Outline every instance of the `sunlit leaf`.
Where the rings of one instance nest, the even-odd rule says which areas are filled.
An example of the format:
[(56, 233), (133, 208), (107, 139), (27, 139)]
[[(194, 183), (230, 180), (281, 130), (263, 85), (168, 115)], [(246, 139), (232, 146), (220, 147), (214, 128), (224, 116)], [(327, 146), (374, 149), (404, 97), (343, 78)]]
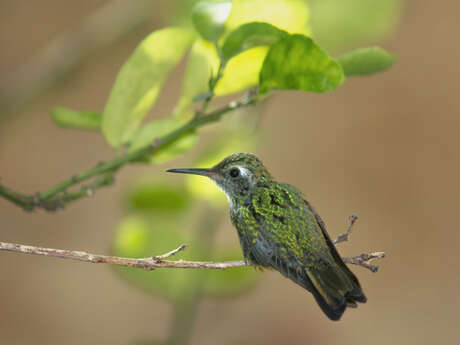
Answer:
[(202, 1), (195, 5), (192, 11), (192, 21), (196, 29), (205, 40), (216, 42), (223, 30), (226, 21), (230, 13), (232, 6), (232, 1)]
[(87, 130), (100, 130), (102, 118), (100, 113), (92, 111), (76, 110), (71, 109), (63, 107), (56, 107), (51, 111), (52, 118), (57, 125), (64, 128), (69, 128)]
[(222, 49), (222, 54), (224, 61), (228, 61), (233, 57), (247, 50), (255, 47), (264, 45), (269, 46), (276, 42), (281, 38), (287, 35), (286, 31), (281, 30), (270, 24), (262, 22), (251, 22), (240, 26), (229, 34), (224, 43)]
[[(266, 22), (290, 33), (298, 33), (309, 34), (308, 22), (309, 16), (308, 8), (304, 0), (233, 0), (231, 13), (226, 23), (222, 38), (241, 25), (247, 23), (256, 21)], [(194, 98), (208, 91), (208, 82), (212, 74), (217, 72), (219, 64), (218, 54), (211, 43), (197, 41), (192, 48), (187, 63), (183, 87), (179, 103), (175, 110), (175, 114), (181, 114), (192, 102)], [(268, 49), (264, 47), (256, 47), (245, 51), (231, 59), (225, 69), (223, 77), (217, 85), (215, 93), (218, 97), (250, 88), (257, 85), (260, 70)]]
[(164, 181), (150, 179), (137, 182), (135, 186), (131, 187), (127, 196), (128, 207), (136, 210), (154, 212), (184, 212), (187, 208), (189, 206), (190, 200), (188, 193), (181, 185), (172, 185), (168, 184)]
[(340, 56), (338, 60), (342, 67), (346, 76), (358, 76), (367, 75), (382, 71), (392, 66), (396, 60), (395, 55), (387, 52), (381, 48), (377, 47), (372, 47), (370, 48), (365, 48), (357, 49), (347, 54)]
[[(129, 151), (135, 151), (152, 144), (156, 138), (158, 139), (170, 133), (183, 125), (183, 121), (175, 118), (166, 119), (153, 121), (142, 127), (133, 139), (132, 143), (129, 148)], [(156, 163), (162, 163), (172, 159), (184, 153), (192, 148), (198, 142), (198, 135), (196, 131), (189, 131), (181, 136), (177, 139), (167, 144), (161, 148), (153, 152), (151, 158), (151, 162)]]
[(263, 65), (260, 75), (260, 90), (263, 94), (271, 89), (296, 90), (300, 90), (318, 92), (323, 92), (332, 90), (342, 84), (345, 78), (341, 67), (339, 63), (330, 57), (309, 38), (305, 36), (296, 34), (282, 39), (278, 42), (271, 46)]
[(387, 36), (393, 31), (400, 19), (404, 2), (403, 0), (381, 0), (377, 1), (361, 0), (307, 0), (311, 10), (311, 24), (313, 36), (318, 44), (329, 51), (342, 51), (347, 48), (373, 43)]
[[(206, 283), (205, 290), (207, 294), (216, 297), (232, 297), (245, 292), (256, 284), (260, 277), (260, 273), (255, 271), (254, 267), (240, 267), (222, 271), (209, 271), (206, 278)], [(241, 249), (239, 247), (232, 250), (225, 250), (217, 254), (213, 260), (218, 261), (224, 261), (243, 260)]]
[(171, 70), (179, 61), (193, 42), (194, 36), (192, 31), (180, 28), (168, 28), (156, 31), (142, 41), (131, 56), (125, 63), (120, 70), (104, 110), (102, 125), (102, 129), (108, 143), (116, 148), (130, 141), (135, 134), (142, 120), (155, 102), (167, 76)]

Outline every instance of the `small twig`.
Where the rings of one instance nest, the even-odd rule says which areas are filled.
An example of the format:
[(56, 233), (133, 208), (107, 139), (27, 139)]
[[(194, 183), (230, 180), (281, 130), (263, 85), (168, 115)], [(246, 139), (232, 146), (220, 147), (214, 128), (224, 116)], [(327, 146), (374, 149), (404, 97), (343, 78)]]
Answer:
[(350, 236), (353, 229), (353, 227), (355, 223), (358, 218), (356, 215), (351, 215), (349, 219), (350, 221), (350, 223), (346, 233), (340, 235), (335, 239), (333, 241), (334, 244), (338, 244), (344, 242), (349, 241)]
[[(364, 253), (358, 256), (350, 257), (344, 257), (343, 260), (345, 263), (359, 265), (372, 271), (373, 272), (377, 272), (379, 267), (376, 265), (369, 265), (370, 262), (376, 259), (381, 259), (386, 256), (386, 252), (373, 252), (371, 253)], [(349, 241), (352, 230), (355, 223), (358, 218), (356, 215), (351, 215), (349, 219), (350, 223), (346, 233), (340, 235), (332, 241), (335, 244), (337, 244)]]
[(157, 256), (152, 257), (152, 259), (158, 262), (160, 262), (164, 259), (174, 255), (181, 251), (185, 250), (187, 246), (184, 244), (182, 244), (182, 245), (175, 249), (167, 253)]

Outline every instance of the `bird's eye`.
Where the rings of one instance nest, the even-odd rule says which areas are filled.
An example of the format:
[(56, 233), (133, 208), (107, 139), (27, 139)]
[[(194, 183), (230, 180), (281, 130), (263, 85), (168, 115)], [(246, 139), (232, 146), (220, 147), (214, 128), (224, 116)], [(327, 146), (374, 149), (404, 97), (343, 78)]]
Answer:
[(239, 176), (240, 174), (240, 170), (237, 168), (232, 168), (229, 173), (232, 178), (235, 178)]

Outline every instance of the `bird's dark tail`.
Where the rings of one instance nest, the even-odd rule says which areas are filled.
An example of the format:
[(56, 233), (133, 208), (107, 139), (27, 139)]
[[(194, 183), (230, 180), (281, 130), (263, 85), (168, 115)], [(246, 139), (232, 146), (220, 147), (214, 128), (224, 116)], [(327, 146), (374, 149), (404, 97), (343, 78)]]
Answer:
[(278, 266), (279, 271), (284, 275), (313, 294), (316, 301), (328, 318), (335, 321), (339, 320), (347, 307), (356, 308), (358, 303), (365, 303), (367, 299), (364, 294), (357, 279), (337, 254), (337, 258), (334, 257), (334, 262), (330, 262), (331, 257), (321, 264), (310, 265), (305, 267), (298, 264), (284, 265), (282, 264)]
[(332, 266), (316, 267), (309, 267), (305, 268), (305, 274), (303, 283), (307, 284), (319, 305), (325, 314), (332, 320), (339, 320), (347, 307), (357, 307), (356, 302), (365, 303), (366, 299), (356, 278), (340, 259), (342, 266), (338, 263)]

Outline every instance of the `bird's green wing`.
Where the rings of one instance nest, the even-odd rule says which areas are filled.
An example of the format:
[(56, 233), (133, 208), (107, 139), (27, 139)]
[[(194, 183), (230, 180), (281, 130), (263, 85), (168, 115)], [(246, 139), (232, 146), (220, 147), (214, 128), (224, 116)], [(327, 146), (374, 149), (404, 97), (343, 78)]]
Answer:
[(252, 249), (253, 255), (260, 261), (278, 270), (284, 275), (303, 287), (312, 292), (317, 302), (328, 317), (338, 321), (347, 306), (355, 305), (355, 301), (364, 302), (365, 298), (357, 280), (343, 262), (336, 250), (326, 231), (324, 223), (316, 212), (295, 187), (284, 184), (273, 183), (268, 186), (263, 186), (252, 201), (253, 212), (259, 220), (260, 228), (259, 238)]

